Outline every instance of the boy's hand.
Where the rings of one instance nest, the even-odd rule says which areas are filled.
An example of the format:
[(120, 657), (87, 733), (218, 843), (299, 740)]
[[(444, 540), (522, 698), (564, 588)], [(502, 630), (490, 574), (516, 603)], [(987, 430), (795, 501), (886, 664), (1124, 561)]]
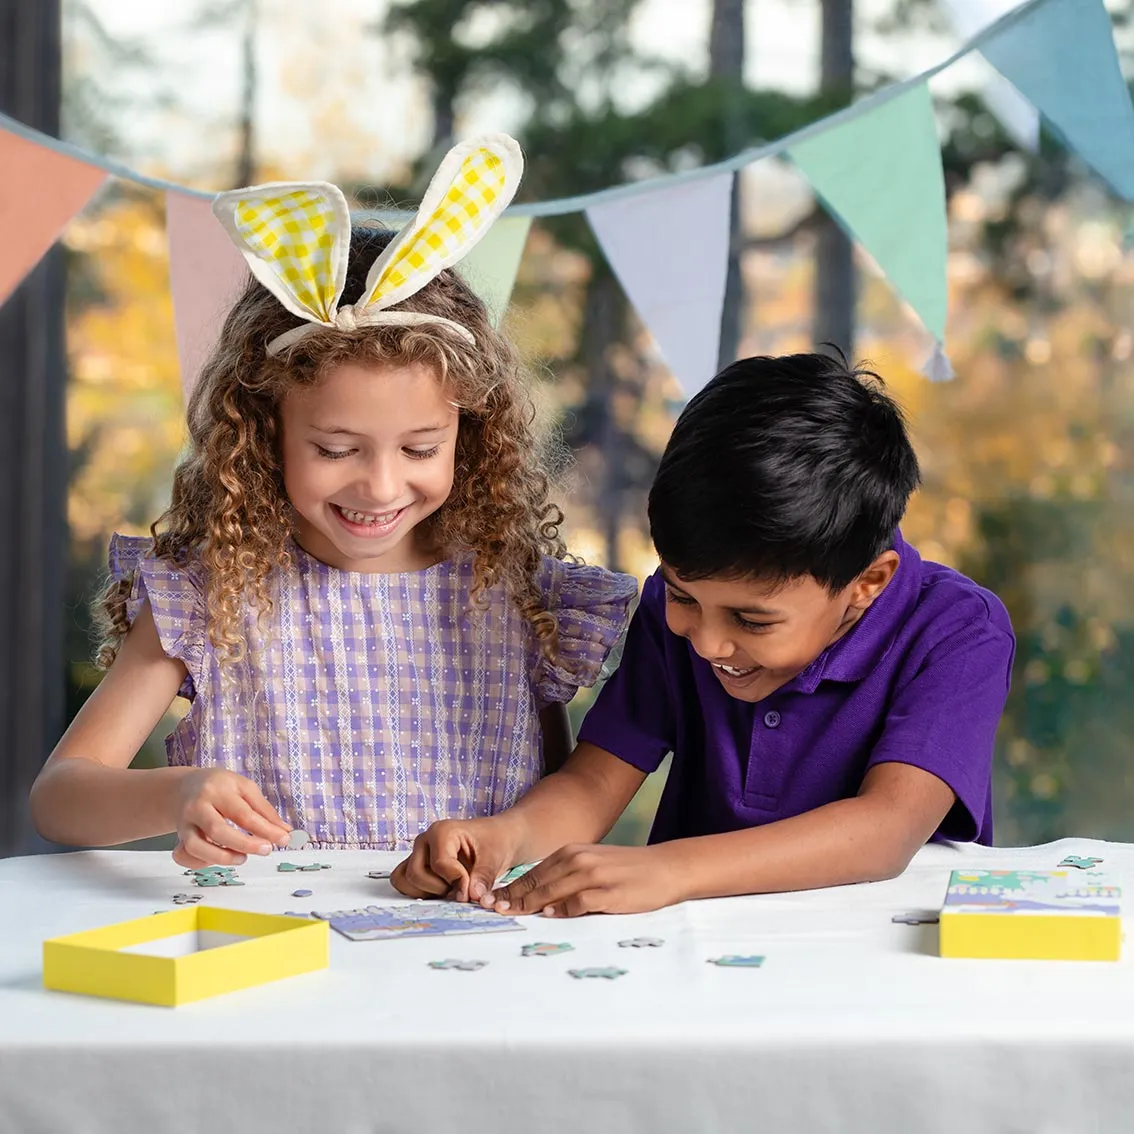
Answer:
[(241, 865), (249, 854), (269, 855), (273, 846), (286, 845), (290, 829), (252, 781), (235, 773), (219, 769), (199, 769), (179, 778), (175, 803), (178, 842), (173, 852), (174, 861), (187, 868), (197, 868), (209, 865)]
[(410, 856), (396, 867), (391, 876), (391, 882), (398, 891), (410, 897), (447, 897), (457, 901), (478, 901), (491, 892), (495, 879), (517, 862), (517, 840), (514, 827), (501, 816), (491, 818), (438, 821), (417, 838)]
[(546, 916), (569, 917), (592, 913), (631, 913), (651, 911), (683, 900), (678, 871), (666, 846), (650, 847), (630, 847), (599, 845), (564, 846), (516, 881), (486, 896), (481, 904), (503, 913), (520, 914), (542, 913)]

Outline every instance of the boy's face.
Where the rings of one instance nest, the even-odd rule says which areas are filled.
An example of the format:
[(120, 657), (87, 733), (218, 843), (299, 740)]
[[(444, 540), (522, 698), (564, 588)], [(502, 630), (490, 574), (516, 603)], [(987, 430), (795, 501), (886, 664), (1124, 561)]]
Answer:
[(711, 577), (699, 580), (683, 580), (663, 561), (662, 570), (666, 585), (666, 618), (671, 631), (689, 640), (697, 654), (712, 664), (713, 673), (731, 696), (748, 703), (761, 701), (801, 672), (827, 647), (849, 631), (893, 577), (899, 561), (896, 551), (885, 551), (854, 582), (834, 595), (809, 575), (774, 585), (760, 579)]
[(280, 415), (282, 430), (281, 450), (285, 488), (296, 515), (296, 536), (302, 548), (328, 565), (344, 570), (385, 573), (416, 570), (433, 562), (430, 553), (415, 536), (415, 528), (443, 504), (452, 490), (459, 416), (434, 373), (424, 365), (379, 367), (350, 361), (332, 368), (315, 387), (291, 390), (283, 399)]

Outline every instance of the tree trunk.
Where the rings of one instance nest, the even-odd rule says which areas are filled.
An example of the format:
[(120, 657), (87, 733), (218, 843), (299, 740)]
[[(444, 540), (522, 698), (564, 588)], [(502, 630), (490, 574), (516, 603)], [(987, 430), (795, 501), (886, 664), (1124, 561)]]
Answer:
[(623, 508), (624, 472), (621, 461), (621, 431), (612, 411), (618, 378), (610, 359), (611, 346), (620, 341), (625, 320), (625, 300), (614, 277), (604, 263), (595, 265), (586, 296), (582, 348), (587, 375), (593, 441), (600, 453), (602, 478), (596, 505), (605, 548), (605, 565), (611, 570), (621, 570), (619, 544)]
[(255, 50), (258, 22), (258, 0), (246, 0), (245, 20), (242, 35), (242, 93), (239, 124), (239, 145), (236, 175), (236, 188), (252, 185), (255, 179), (255, 99), (257, 83), (257, 63)]
[[(832, 218), (824, 214), (818, 224), (815, 260), (814, 315), (813, 340), (816, 344), (831, 343), (841, 349), (853, 362), (857, 289), (852, 242)], [(853, 0), (821, 0), (822, 11), (821, 64), (820, 90), (848, 104), (851, 100), (854, 86), (853, 19)]]
[[(65, 504), (67, 453), (64, 434), (64, 265), (60, 249), (54, 248), (0, 310), (0, 529), (5, 537), (0, 548), (0, 855), (24, 852), (43, 846), (32, 831), (27, 805), (29, 786), (62, 730), (64, 695), (63, 621), (66, 538)], [(60, 0), (0, 0), (0, 110), (50, 135), (58, 135), (60, 104)]]
[[(743, 89), (745, 53), (745, 0), (713, 0), (710, 40), (710, 76), (729, 85), (725, 124), (726, 149), (730, 155), (746, 145), (740, 114), (739, 97)], [(736, 174), (731, 200), (729, 248), (718, 360), (718, 366), (722, 368), (736, 359), (741, 335), (742, 311), (745, 299), (740, 260), (742, 241), (741, 177)]]

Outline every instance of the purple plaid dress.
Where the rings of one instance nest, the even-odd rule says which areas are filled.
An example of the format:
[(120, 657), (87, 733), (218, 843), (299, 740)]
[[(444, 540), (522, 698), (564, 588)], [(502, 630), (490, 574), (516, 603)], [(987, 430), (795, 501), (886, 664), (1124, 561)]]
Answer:
[(542, 658), (527, 622), (501, 588), (492, 588), (484, 611), (471, 611), (472, 558), (455, 558), (420, 571), (400, 574), (363, 574), (331, 568), (293, 545), (293, 567), (277, 576), (272, 617), (261, 627), (251, 611), (245, 616), (246, 658), (222, 668), (208, 639), (202, 568), (192, 562), (184, 569), (152, 556), (150, 539), (114, 535), (109, 566), (115, 579), (134, 573), (128, 612), (131, 621), (148, 599), (164, 652), (184, 662), (189, 674), (181, 691), (192, 706), (165, 742), (170, 765), (219, 766), (253, 779), (282, 816), (320, 847), (407, 849), (419, 832), (438, 819), (489, 815), (509, 806), (540, 777), (542, 761), (541, 707), (570, 700), (579, 686), (592, 686), (626, 623), (637, 585), (633, 577), (544, 558), (539, 585), (558, 621), (560, 652), (554, 663)]

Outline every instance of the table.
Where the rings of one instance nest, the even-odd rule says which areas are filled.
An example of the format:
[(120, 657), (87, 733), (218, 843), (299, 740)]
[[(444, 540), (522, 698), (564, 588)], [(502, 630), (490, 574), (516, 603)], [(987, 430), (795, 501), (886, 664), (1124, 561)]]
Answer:
[[(1095, 855), (1134, 895), (1134, 846), (1076, 839), (1030, 848), (926, 847), (901, 877), (887, 882), (803, 893), (689, 903), (653, 914), (560, 921), (526, 919), (523, 933), (355, 943), (332, 933), (330, 969), (170, 1010), (43, 991), (40, 952), (43, 939), (153, 913), (189, 882), (165, 852), (88, 852), (0, 861), (0, 1132), (16, 1134), (333, 1131), (524, 1134), (723, 1131), (1075, 1132), (1127, 1130), (1134, 1114), (1134, 955), (1116, 964), (946, 960), (936, 957), (936, 927), (893, 924), (892, 915), (939, 906), (951, 868), (1053, 868), (1065, 854)], [(369, 880), (367, 871), (393, 867), (397, 854), (319, 851), (332, 871), (278, 874), (276, 864), (314, 852), (287, 852), (239, 868), (246, 887), (204, 890), (204, 902), (263, 912), (341, 908), (400, 900), (387, 882)], [(721, 969), (706, 960), (727, 953), (765, 953), (762, 969)], [(616, 981), (571, 979), (570, 967), (613, 965), (630, 970)], [(573, 942), (574, 952), (554, 957), (519, 957), (522, 943)], [(486, 959), (478, 972), (432, 971), (426, 962), (445, 957)], [(661, 949), (619, 949), (617, 941), (636, 936), (662, 937)], [(297, 886), (314, 890), (311, 900), (289, 897)]]

